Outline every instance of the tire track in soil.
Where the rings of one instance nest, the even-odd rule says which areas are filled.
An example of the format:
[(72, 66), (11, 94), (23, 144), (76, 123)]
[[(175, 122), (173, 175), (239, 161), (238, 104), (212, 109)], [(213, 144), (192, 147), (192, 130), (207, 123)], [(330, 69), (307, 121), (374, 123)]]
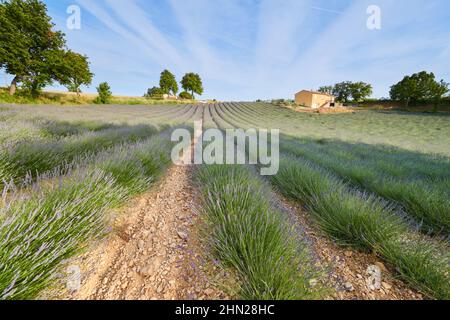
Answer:
[(132, 201), (129, 207), (122, 209), (119, 216), (114, 223), (114, 232), (96, 248), (71, 263), (73, 265), (78, 264), (82, 271), (82, 285), (79, 291), (69, 295), (68, 299), (83, 300), (178, 300), (226, 299), (230, 298), (218, 287), (228, 275), (213, 265), (210, 258), (206, 256), (208, 249), (200, 242), (199, 233), (202, 223), (196, 209), (198, 194), (192, 183), (194, 166), (172, 166), (154, 190)]
[[(325, 286), (331, 290), (329, 299), (336, 300), (420, 300), (424, 299), (423, 295), (412, 289), (405, 283), (394, 276), (395, 271), (390, 269), (374, 254), (368, 254), (341, 247), (320, 232), (312, 219), (301, 205), (287, 199), (275, 192), (274, 199), (276, 206), (288, 214), (292, 222), (300, 232), (312, 251), (314, 260), (319, 268), (324, 268), (327, 272), (324, 279), (316, 279), (323, 282)], [(369, 288), (368, 281), (370, 277), (367, 269), (372, 266), (375, 266), (381, 270), (381, 286), (378, 288)]]

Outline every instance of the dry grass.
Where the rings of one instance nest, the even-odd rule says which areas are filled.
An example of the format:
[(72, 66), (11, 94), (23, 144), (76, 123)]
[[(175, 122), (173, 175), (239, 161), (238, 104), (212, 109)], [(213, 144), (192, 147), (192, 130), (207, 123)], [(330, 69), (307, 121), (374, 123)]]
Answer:
[[(94, 104), (94, 100), (99, 95), (92, 93), (82, 93), (78, 95), (76, 93), (57, 91), (46, 91), (41, 93), (39, 97), (35, 98), (30, 97), (24, 94), (19, 91), (15, 96), (10, 96), (6, 88), (0, 88), (0, 103), (34, 104), (44, 104), (67, 105), (87, 105)], [(114, 95), (111, 100), (111, 104), (136, 105), (174, 104), (190, 104), (195, 103), (195, 100), (156, 100), (143, 97), (127, 96)]]

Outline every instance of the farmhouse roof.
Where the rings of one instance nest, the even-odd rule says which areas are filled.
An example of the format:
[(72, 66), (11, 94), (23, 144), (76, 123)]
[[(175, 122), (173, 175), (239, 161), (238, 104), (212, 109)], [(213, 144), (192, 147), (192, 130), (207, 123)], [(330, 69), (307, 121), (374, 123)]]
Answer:
[(296, 93), (298, 94), (303, 92), (307, 92), (313, 94), (328, 96), (332, 97), (334, 96), (330, 94), (317, 91), (309, 90), (302, 90)]

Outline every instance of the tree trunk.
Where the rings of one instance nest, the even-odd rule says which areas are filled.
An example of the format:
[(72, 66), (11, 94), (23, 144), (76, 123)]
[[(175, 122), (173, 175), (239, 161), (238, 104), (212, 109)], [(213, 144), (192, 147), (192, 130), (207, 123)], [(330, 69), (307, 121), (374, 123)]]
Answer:
[(440, 99), (435, 99), (434, 101), (433, 112), (436, 113), (439, 111)]
[(12, 97), (15, 94), (17, 89), (17, 85), (19, 78), (18, 76), (15, 76), (11, 83), (9, 91), (9, 93)]
[(33, 98), (37, 98), (39, 96), (40, 92), (38, 83), (35, 81), (33, 81), (31, 88), (31, 95)]

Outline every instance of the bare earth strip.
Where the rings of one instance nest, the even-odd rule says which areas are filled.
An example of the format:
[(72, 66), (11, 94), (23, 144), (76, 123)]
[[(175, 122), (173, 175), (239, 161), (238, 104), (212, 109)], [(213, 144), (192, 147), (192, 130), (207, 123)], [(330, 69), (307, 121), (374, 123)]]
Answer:
[[(311, 218), (300, 205), (292, 202), (277, 194), (275, 194), (275, 201), (282, 210), (288, 213), (293, 222), (300, 230), (311, 247), (318, 265), (328, 271), (324, 281), (325, 286), (331, 289), (331, 299), (342, 300), (420, 300), (424, 298), (421, 294), (412, 290), (404, 283), (393, 276), (393, 272), (387, 268), (377, 256), (373, 254), (367, 254), (343, 248), (332, 241), (322, 234), (315, 225)], [(368, 271), (370, 266), (375, 266), (381, 269), (381, 287), (369, 287), (371, 275)]]
[(209, 259), (205, 255), (207, 251), (200, 243), (197, 230), (199, 223), (194, 203), (196, 194), (192, 185), (192, 167), (179, 167), (173, 166), (155, 190), (133, 201), (115, 223), (114, 231), (110, 237), (94, 250), (79, 258), (82, 271), (82, 288), (76, 293), (71, 295), (70, 299), (121, 300), (143, 300), (162, 299), (166, 300), (179, 299), (183, 300), (200, 299), (227, 299), (226, 295), (211, 282), (211, 273), (215, 273)]

